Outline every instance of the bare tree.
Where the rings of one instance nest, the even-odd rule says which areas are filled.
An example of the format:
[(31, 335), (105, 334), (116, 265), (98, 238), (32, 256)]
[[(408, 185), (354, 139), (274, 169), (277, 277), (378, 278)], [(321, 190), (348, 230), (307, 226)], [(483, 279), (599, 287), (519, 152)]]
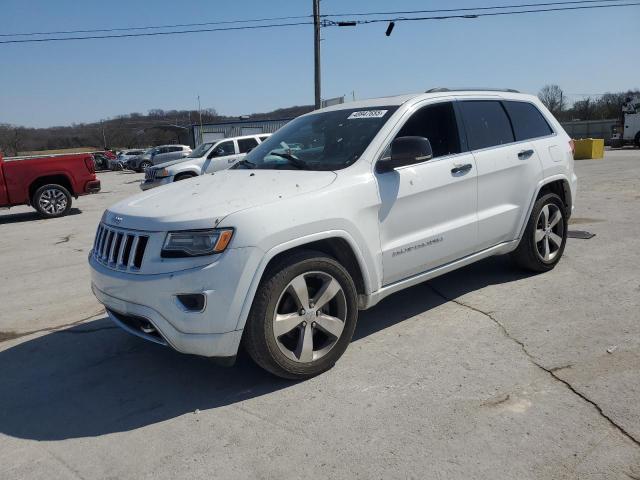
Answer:
[(538, 94), (539, 98), (546, 107), (557, 117), (566, 107), (566, 100), (563, 91), (559, 86), (554, 84), (555, 85), (547, 85), (542, 88)]

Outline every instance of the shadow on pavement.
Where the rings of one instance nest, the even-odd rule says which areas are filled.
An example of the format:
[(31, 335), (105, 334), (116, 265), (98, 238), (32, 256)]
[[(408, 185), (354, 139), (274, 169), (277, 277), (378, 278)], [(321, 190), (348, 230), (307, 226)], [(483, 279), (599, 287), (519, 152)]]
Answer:
[[(42, 217), (35, 211), (30, 211), (32, 212), (14, 213), (15, 214), (0, 215), (0, 225), (5, 224), (17, 223), (34, 221), (39, 220), (49, 220)], [(75, 208), (71, 208), (66, 216), (77, 215), (82, 213), (81, 209)]]
[[(218, 367), (208, 359), (180, 354), (167, 348), (145, 342), (122, 331), (105, 318), (26, 341), (0, 352), (0, 432), (15, 437), (39, 440), (61, 440), (69, 438), (89, 437), (132, 430), (199, 410), (205, 410), (229, 405), (295, 385), (264, 372), (242, 354), (233, 368)], [(353, 340), (357, 341), (406, 319), (445, 303), (445, 299), (435, 294), (427, 283), (393, 295), (362, 315)], [(495, 257), (437, 279), (439, 290), (447, 289), (446, 295), (453, 297), (490, 285), (516, 280), (524, 277), (503, 258)]]

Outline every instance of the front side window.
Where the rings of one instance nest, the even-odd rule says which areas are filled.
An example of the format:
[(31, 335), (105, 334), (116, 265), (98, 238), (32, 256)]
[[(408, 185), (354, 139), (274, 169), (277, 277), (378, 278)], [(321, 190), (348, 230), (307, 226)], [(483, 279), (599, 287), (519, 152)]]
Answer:
[(502, 105), (499, 101), (483, 101), (462, 101), (460, 104), (470, 149), (476, 150), (514, 142), (514, 136), (509, 119)]
[(512, 123), (516, 141), (520, 141), (547, 136), (553, 133), (551, 128), (542, 114), (533, 104), (527, 102), (509, 101), (504, 101), (503, 103)]
[(258, 141), (254, 138), (248, 138), (246, 139), (241, 139), (237, 140), (240, 154), (241, 153), (246, 153), (250, 150), (254, 148), (258, 145)]
[(235, 148), (232, 141), (226, 141), (218, 144), (215, 148), (213, 153), (216, 157), (231, 155), (235, 154)]
[(293, 120), (265, 140), (247, 155), (244, 161), (231, 168), (287, 169), (320, 170), (337, 170), (347, 167), (357, 161), (378, 132), (397, 109), (396, 105), (354, 109), (343, 109), (307, 115)]
[(456, 154), (461, 152), (459, 135), (456, 118), (452, 102), (446, 102), (424, 107), (413, 114), (397, 134), (395, 138), (406, 136), (419, 136), (427, 138), (430, 141), (434, 158), (452, 154)]

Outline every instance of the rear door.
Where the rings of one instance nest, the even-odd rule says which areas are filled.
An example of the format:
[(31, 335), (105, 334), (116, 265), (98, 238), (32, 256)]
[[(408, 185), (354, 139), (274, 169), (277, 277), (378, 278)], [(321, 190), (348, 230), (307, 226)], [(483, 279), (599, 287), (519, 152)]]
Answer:
[(503, 103), (499, 100), (461, 100), (459, 104), (463, 119), (470, 149), (473, 153), (477, 167), (478, 183), (478, 246), (482, 249), (515, 239), (518, 235), (521, 218), (528, 209), (532, 197), (539, 181), (542, 177), (541, 163), (532, 143), (527, 140), (517, 142), (510, 118)]
[(386, 285), (445, 264), (474, 252), (477, 247), (477, 186), (475, 162), (472, 154), (467, 151), (459, 126), (453, 102), (449, 101), (426, 105), (418, 109), (408, 118), (395, 137), (410, 136), (421, 136), (430, 139), (433, 151), (433, 159), (421, 163), (398, 168), (394, 171), (375, 174), (378, 184), (380, 199), (379, 224), (383, 261), (383, 283)]

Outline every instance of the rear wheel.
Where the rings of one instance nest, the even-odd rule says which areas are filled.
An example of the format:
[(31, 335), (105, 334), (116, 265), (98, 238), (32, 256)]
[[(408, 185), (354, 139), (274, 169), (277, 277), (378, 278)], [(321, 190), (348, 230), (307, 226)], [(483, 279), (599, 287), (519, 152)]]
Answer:
[(57, 184), (46, 184), (37, 189), (32, 198), (32, 205), (43, 217), (50, 218), (60, 217), (67, 214), (71, 207), (72, 202), (70, 192), (64, 187)]
[(148, 161), (144, 161), (140, 163), (139, 168), (140, 172), (143, 172), (148, 168), (152, 166), (152, 163)]
[(566, 218), (566, 207), (558, 195), (550, 193), (543, 196), (536, 201), (524, 233), (516, 250), (512, 253), (512, 257), (518, 265), (525, 269), (537, 272), (544, 272), (553, 269), (560, 259), (563, 253), (567, 239), (568, 225)]
[(290, 379), (303, 379), (317, 375), (331, 368), (345, 351), (352, 337), (357, 322), (357, 295), (354, 283), (347, 271), (334, 259), (319, 252), (301, 251), (289, 257), (267, 272), (257, 291), (245, 329), (244, 346), (256, 363), (273, 374)]

